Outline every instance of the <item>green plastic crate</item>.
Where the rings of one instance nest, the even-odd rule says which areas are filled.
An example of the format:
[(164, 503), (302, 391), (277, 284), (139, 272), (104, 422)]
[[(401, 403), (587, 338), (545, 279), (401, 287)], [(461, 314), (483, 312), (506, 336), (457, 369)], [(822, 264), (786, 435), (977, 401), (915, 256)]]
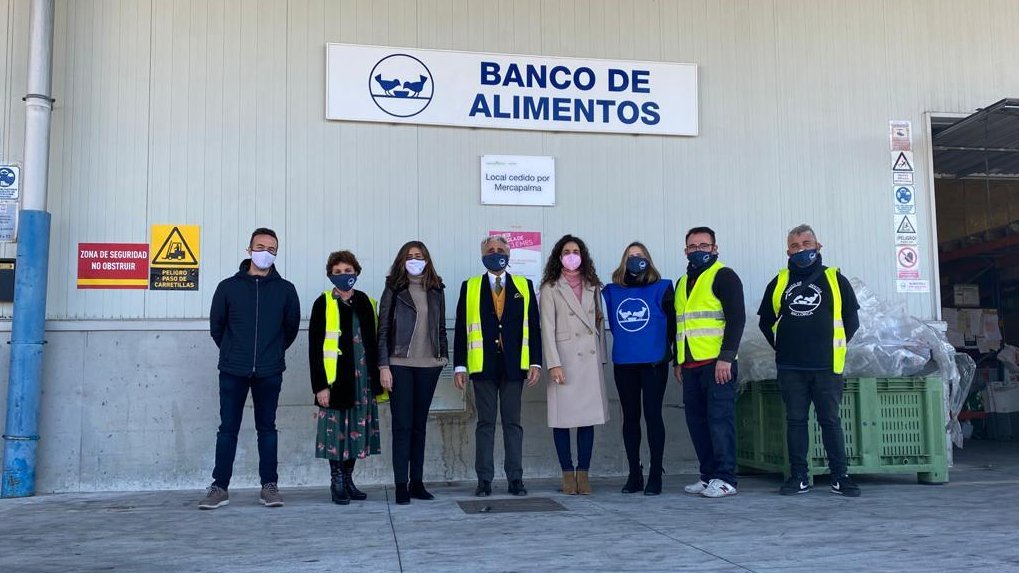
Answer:
[[(846, 378), (840, 412), (846, 446), (847, 464), (852, 474), (891, 473), (916, 473), (921, 483), (943, 483), (948, 481), (946, 442), (942, 397), (943, 389), (941, 378)], [(737, 400), (737, 463), (740, 468), (789, 474), (785, 411), (777, 383), (773, 380), (750, 382)], [(828, 472), (827, 460), (822, 440), (821, 430), (811, 405), (809, 427), (808, 471), (811, 477)]]

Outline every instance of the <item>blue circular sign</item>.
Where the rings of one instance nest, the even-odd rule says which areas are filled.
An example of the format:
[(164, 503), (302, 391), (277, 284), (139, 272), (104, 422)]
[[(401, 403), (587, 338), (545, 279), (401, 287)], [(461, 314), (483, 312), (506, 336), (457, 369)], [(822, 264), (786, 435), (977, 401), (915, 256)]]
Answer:
[(913, 193), (911, 189), (905, 186), (901, 186), (896, 189), (895, 194), (896, 200), (901, 204), (908, 204), (912, 201)]
[(15, 184), (16, 180), (16, 176), (14, 170), (7, 167), (3, 167), (5, 168), (0, 168), (0, 187), (9, 187)]

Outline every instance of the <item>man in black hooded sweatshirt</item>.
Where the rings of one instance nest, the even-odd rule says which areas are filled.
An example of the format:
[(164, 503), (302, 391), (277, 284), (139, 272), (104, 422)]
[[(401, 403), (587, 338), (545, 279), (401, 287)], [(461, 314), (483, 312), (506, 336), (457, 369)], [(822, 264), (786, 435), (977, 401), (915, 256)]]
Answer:
[(272, 229), (260, 228), (253, 231), (247, 251), (251, 257), (242, 262), (236, 274), (220, 282), (213, 297), (210, 313), (210, 333), (220, 350), (219, 363), (220, 426), (217, 435), (214, 480), (200, 504), (199, 509), (214, 509), (229, 504), (228, 491), (244, 407), (249, 389), (252, 397), (259, 456), (259, 471), (262, 488), (259, 501), (268, 508), (284, 505), (277, 488), (277, 433), (275, 421), (285, 362), (285, 352), (298, 336), (301, 305), (294, 285), (281, 277), (274, 266), (278, 245), (276, 233)]
[(822, 246), (809, 224), (792, 228), (787, 237), (788, 268), (781, 271), (767, 286), (759, 311), (761, 331), (775, 349), (779, 388), (786, 408), (787, 438), (791, 475), (779, 489), (782, 496), (809, 492), (807, 457), (809, 433), (807, 425), (810, 405), (813, 401), (831, 471), (831, 493), (853, 497), (860, 496), (860, 489), (848, 476), (844, 437), (839, 413), (844, 381), (842, 376), (848, 342), (859, 328), (858, 305), (852, 285), (838, 270), (823, 265), (820, 252)]

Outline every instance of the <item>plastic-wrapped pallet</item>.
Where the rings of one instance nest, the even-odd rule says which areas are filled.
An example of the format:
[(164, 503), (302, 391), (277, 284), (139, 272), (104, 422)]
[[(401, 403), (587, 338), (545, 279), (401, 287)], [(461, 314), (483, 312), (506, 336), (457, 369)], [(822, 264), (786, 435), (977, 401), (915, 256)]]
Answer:
[(933, 330), (920, 320), (906, 314), (902, 306), (892, 306), (880, 300), (867, 285), (854, 278), (851, 282), (860, 306), (859, 315), (860, 327), (849, 345), (846, 362), (846, 374), (850, 376), (869, 377), (888, 376), (892, 377), (911, 376), (921, 372), (931, 359), (931, 349), (925, 332)]
[[(869, 287), (856, 277), (851, 280), (860, 308), (859, 312), (860, 326), (848, 346), (845, 376), (850, 377), (893, 377), (939, 375), (944, 383), (946, 429), (955, 445), (962, 447), (962, 429), (956, 418), (966, 397), (975, 367), (968, 356), (960, 355), (961, 364), (957, 363), (955, 350), (944, 334), (918, 319), (907, 314), (903, 304), (891, 305), (879, 299)], [(753, 323), (748, 326), (740, 352), (740, 381), (775, 379), (776, 373), (773, 350)]]
[(773, 380), (777, 378), (777, 370), (775, 360), (775, 352), (758, 328), (757, 321), (748, 320), (740, 345), (738, 358), (739, 362), (738, 376), (741, 386), (749, 381), (760, 380)]

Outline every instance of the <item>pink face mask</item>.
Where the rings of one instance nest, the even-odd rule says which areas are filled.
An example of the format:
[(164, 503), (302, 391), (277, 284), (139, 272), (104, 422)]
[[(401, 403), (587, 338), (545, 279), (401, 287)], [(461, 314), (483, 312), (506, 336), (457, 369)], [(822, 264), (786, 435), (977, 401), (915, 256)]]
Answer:
[(564, 267), (565, 268), (570, 271), (576, 271), (581, 265), (582, 261), (581, 256), (577, 254), (572, 253), (561, 256), (561, 261)]

